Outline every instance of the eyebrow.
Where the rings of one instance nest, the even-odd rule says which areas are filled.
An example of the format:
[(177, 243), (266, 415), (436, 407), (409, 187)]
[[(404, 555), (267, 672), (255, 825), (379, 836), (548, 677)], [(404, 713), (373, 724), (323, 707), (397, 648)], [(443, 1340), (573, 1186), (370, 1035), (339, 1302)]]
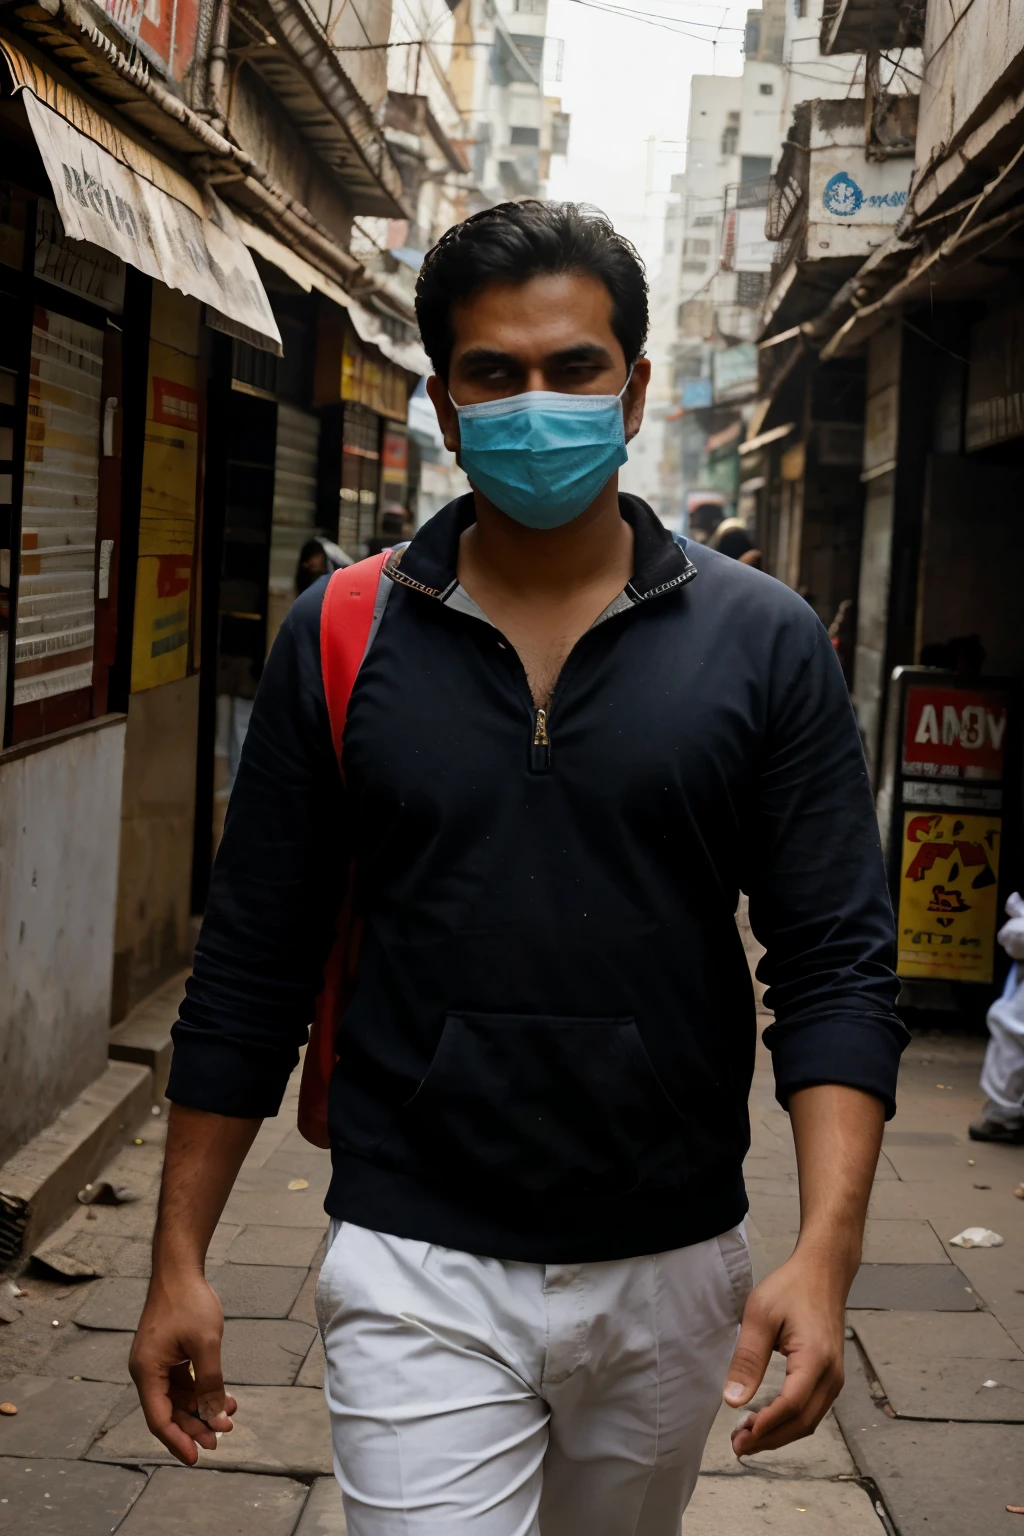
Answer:
[[(612, 367), (614, 361), (607, 349), (597, 343), (582, 343), (551, 354), (544, 360), (546, 365), (567, 365), (578, 362), (592, 362)], [(459, 358), (459, 367), (464, 368), (473, 368), (481, 366), (508, 365), (519, 368), (520, 362), (510, 354), (496, 349), (472, 348)]]

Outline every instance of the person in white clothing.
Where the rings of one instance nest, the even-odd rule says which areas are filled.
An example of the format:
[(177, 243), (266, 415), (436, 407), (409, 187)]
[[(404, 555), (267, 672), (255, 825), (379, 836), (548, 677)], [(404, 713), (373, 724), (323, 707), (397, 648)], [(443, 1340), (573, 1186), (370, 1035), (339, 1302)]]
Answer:
[(1018, 1145), (1024, 1144), (1024, 974), (1020, 962), (1024, 961), (1024, 900), (1016, 891), (1007, 899), (1006, 910), (1009, 920), (997, 934), (998, 941), (1012, 960), (1002, 995), (989, 1009), (987, 1023), (990, 1037), (982, 1070), (980, 1085), (986, 1097), (982, 1118), (968, 1128), (972, 1140)]

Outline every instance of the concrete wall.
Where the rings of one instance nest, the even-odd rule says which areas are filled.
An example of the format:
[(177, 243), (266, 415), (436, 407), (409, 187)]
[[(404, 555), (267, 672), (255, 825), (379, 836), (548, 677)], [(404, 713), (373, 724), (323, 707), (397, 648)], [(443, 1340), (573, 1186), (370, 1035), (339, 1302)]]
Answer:
[(135, 1002), (172, 970), (190, 962), (191, 950), (190, 891), (195, 804), (199, 679), (197, 675), (131, 695), (126, 740), (116, 927), (112, 1021), (117, 1022)]
[(122, 773), (125, 745), (125, 721), (117, 719), (39, 747), (15, 749), (0, 760), (0, 1162), (54, 1119), (106, 1067), (117, 882)]
[(1019, 0), (984, 0), (984, 4), (968, 0), (948, 0), (928, 7), (924, 49), (926, 66), (923, 72), (916, 149), (916, 164), (922, 168), (956, 141), (996, 105), (1000, 97), (1019, 89), (1020, 56), (1024, 51), (1024, 9)]

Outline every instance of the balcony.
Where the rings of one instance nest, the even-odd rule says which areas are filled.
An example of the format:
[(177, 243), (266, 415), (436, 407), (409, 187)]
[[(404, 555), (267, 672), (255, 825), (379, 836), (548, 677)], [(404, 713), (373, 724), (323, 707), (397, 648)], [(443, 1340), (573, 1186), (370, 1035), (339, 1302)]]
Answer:
[(869, 159), (866, 152), (864, 98), (841, 100), (815, 100), (798, 107), (768, 197), (765, 230), (777, 249), (771, 269), (771, 287), (762, 313), (767, 333), (773, 333), (812, 318), (865, 259), (888, 240), (905, 207), (914, 162), (909, 157)]
[(918, 47), (923, 39), (927, 0), (825, 0), (820, 38), (821, 54), (865, 53), (903, 47)]

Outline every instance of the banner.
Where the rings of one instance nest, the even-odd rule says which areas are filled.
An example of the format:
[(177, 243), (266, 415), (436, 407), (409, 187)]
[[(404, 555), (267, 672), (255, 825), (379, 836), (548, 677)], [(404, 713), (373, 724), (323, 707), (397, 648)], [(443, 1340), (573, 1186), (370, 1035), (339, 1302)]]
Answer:
[(998, 925), (998, 880), (1002, 825), (1001, 816), (973, 813), (904, 811), (898, 914), (898, 975), (903, 978), (921, 978), (988, 983), (992, 981), (996, 931)]

